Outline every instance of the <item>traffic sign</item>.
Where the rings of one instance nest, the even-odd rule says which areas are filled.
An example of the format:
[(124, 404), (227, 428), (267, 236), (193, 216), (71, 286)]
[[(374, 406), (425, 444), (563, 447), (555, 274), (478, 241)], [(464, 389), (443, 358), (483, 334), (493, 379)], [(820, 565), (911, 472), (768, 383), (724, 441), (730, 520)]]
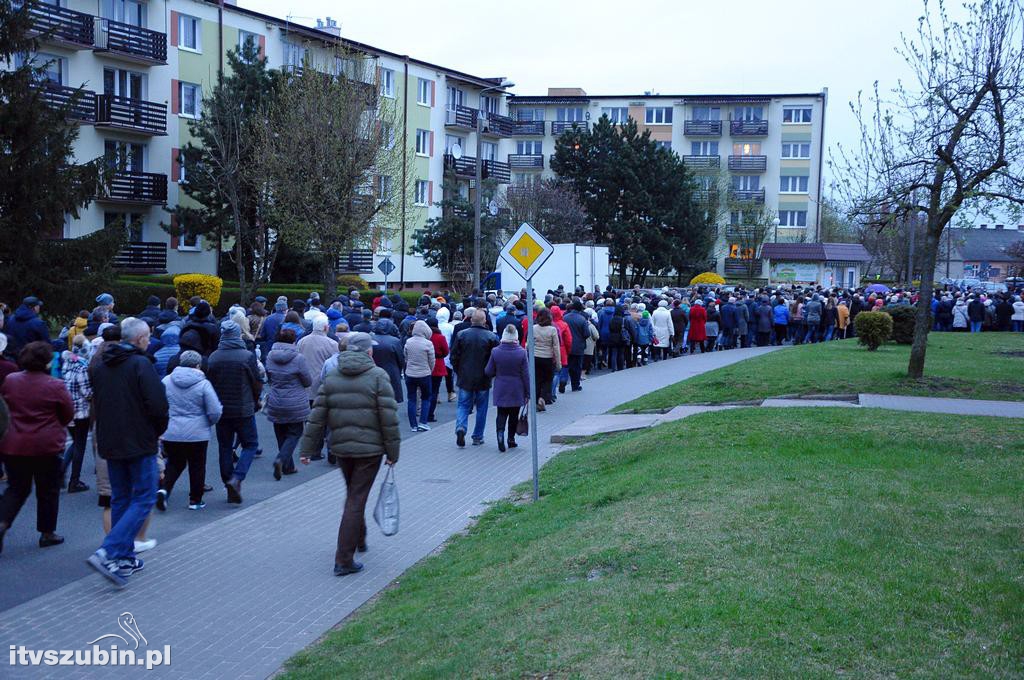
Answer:
[(528, 223), (524, 222), (502, 249), (500, 254), (503, 260), (509, 264), (522, 278), (528, 280), (532, 277), (554, 252), (554, 246), (542, 235)]
[(381, 273), (387, 276), (396, 269), (396, 267), (389, 258), (386, 257), (379, 263), (377, 268), (381, 271)]

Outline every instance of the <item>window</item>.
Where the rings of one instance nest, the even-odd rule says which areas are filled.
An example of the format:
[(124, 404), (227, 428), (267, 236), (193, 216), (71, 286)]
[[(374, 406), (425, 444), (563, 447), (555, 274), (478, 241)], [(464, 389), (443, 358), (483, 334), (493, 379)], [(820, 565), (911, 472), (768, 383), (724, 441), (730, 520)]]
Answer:
[(389, 149), (393, 149), (395, 145), (395, 133), (393, 124), (384, 121), (381, 128), (381, 134), (382, 148)]
[(380, 95), (394, 99), (395, 95), (395, 89), (394, 70), (390, 69), (381, 69)]
[(517, 149), (516, 153), (522, 155), (540, 155), (542, 152), (542, 142), (539, 140), (521, 140), (517, 142)]
[(201, 24), (198, 18), (185, 15), (179, 15), (178, 20), (179, 24), (178, 29), (178, 47), (197, 52), (201, 52)]
[(730, 226), (752, 226), (756, 223), (758, 215), (756, 211), (752, 212), (735, 211), (731, 211), (730, 216)]
[(133, 172), (140, 172), (144, 171), (145, 148), (142, 144), (111, 140), (105, 140), (104, 145), (104, 156), (107, 167), (120, 172), (128, 171)]
[(671, 141), (663, 141), (655, 140), (654, 144), (658, 148), (664, 149), (670, 151), (671, 151), (672, 147)]
[(497, 154), (497, 143), (483, 142), (481, 146), (481, 158), (484, 160), (488, 160), (492, 161), (496, 160)]
[(719, 145), (718, 141), (695, 141), (691, 143), (691, 155), (698, 156), (715, 156), (719, 155)]
[(759, 106), (739, 106), (734, 108), (733, 120), (750, 122), (763, 120), (763, 107)]
[(513, 184), (518, 187), (529, 188), (536, 187), (539, 183), (539, 179), (540, 175), (536, 173), (513, 173)]
[(143, 28), (147, 27), (146, 16), (146, 7), (147, 3), (139, 0), (102, 0), (101, 5), (101, 17)]
[(448, 111), (455, 111), (460, 106), (464, 105), (465, 94), (463, 90), (453, 87), (447, 87), (447, 93), (446, 106)]
[(180, 115), (194, 118), (198, 118), (200, 114), (201, 100), (201, 85), (183, 82), (179, 82), (179, 89)]
[(416, 205), (425, 206), (428, 204), (429, 183), (425, 180), (416, 180), (414, 202)]
[(692, 120), (699, 121), (721, 121), (721, 109), (718, 107), (713, 107), (701, 106), (692, 108)]
[(179, 150), (176, 161), (178, 169), (178, 177), (173, 179), (180, 183), (186, 183), (187, 181), (186, 177), (185, 156), (183, 152)]
[(259, 53), (260, 43), (258, 34), (249, 31), (239, 30), (239, 41), (238, 48), (241, 55), (244, 55), (247, 49), (251, 49), (254, 56), (258, 57)]
[(498, 97), (485, 95), (481, 95), (480, 100), (480, 109), (490, 114), (498, 114), (500, 109), (500, 101)]
[(446, 135), (445, 140), (445, 154), (451, 154), (453, 147), (457, 144), (461, 148), (465, 149), (465, 139), (462, 137), (454, 135)]
[(430, 152), (430, 131), (421, 129), (416, 129), (415, 146), (415, 151), (418, 156), (428, 156)]
[(810, 145), (809, 141), (804, 143), (782, 143), (781, 158), (803, 159), (810, 159)]
[(756, 142), (746, 142), (742, 143), (733, 143), (733, 155), (740, 156), (754, 156), (761, 155), (761, 144)]
[(672, 107), (648, 107), (645, 111), (645, 120), (646, 124), (672, 124)]
[(418, 78), (417, 101), (418, 104), (429, 106), (432, 105), (432, 97), (433, 81), (422, 78)]
[(516, 115), (516, 119), (520, 121), (541, 121), (545, 120), (544, 109), (542, 108), (517, 108)]
[(303, 66), (305, 55), (305, 48), (294, 43), (283, 41), (283, 57), (284, 65), (291, 67), (293, 69), (297, 69)]
[(392, 195), (392, 180), (391, 176), (386, 175), (378, 176), (377, 193), (378, 200), (382, 201), (386, 201), (390, 199)]
[(556, 121), (573, 122), (583, 122), (585, 119), (583, 108), (560, 108), (562, 107), (556, 109)]
[(780, 193), (807, 193), (808, 189), (808, 176), (784, 176), (780, 178)]
[(14, 61), (15, 68), (22, 68), (27, 62), (43, 69), (39, 77), (40, 81), (63, 86), (66, 80), (67, 70), (65, 60), (55, 55), (45, 53), (29, 54), (22, 52), (15, 54)]
[(603, 116), (607, 116), (610, 122), (618, 124), (626, 123), (628, 119), (628, 107), (602, 107), (601, 111)]
[(790, 124), (810, 123), (812, 120), (812, 107), (808, 106), (783, 106), (783, 123)]
[(781, 210), (778, 212), (779, 226), (792, 227), (805, 227), (807, 224), (807, 210)]
[(740, 175), (732, 177), (733, 190), (744, 191), (756, 191), (760, 189), (760, 177), (756, 175)]
[(142, 242), (144, 233), (144, 219), (142, 214), (138, 213), (108, 211), (104, 213), (104, 226), (108, 228), (119, 222), (126, 227), (128, 234), (128, 240), (131, 242)]

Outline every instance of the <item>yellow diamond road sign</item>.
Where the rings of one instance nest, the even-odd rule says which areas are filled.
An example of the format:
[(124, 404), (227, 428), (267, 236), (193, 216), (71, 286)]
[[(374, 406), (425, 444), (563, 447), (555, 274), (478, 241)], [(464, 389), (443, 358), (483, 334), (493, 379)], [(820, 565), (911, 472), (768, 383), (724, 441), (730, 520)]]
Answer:
[(537, 231), (530, 225), (524, 222), (502, 249), (501, 256), (523, 279), (530, 279), (551, 255), (555, 248)]

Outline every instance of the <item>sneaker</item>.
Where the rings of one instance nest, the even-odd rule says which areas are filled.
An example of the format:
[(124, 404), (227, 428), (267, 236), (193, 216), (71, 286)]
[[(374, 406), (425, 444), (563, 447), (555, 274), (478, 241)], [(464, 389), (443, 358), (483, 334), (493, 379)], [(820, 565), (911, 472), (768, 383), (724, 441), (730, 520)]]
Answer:
[(448, 402), (450, 403), (455, 401), (457, 396), (455, 392), (449, 392), (448, 395)]
[(90, 487), (77, 479), (69, 484), (67, 489), (68, 493), (76, 493), (90, 490)]
[(134, 540), (134, 552), (139, 553), (144, 552), (152, 549), (156, 547), (157, 543), (157, 539), (149, 539), (145, 540)]
[(484, 441), (483, 439), (472, 438), (472, 445), (474, 446), (478, 446), (483, 445)]
[(87, 564), (119, 588), (123, 588), (127, 583), (124, 577), (119, 574), (119, 566), (117, 561), (108, 559), (105, 551), (101, 548), (91, 555), (87, 560)]
[(157, 493), (156, 502), (156, 506), (159, 511), (165, 512), (167, 508), (167, 502), (168, 494), (166, 490), (160, 489)]
[(191, 510), (200, 510), (206, 508), (206, 502), (201, 501), (197, 503), (190, 503), (188, 507)]
[(136, 556), (131, 558), (122, 558), (116, 561), (117, 573), (121, 578), (126, 578), (143, 569), (144, 565), (144, 561)]
[(417, 426), (417, 431), (424, 432), (430, 431), (431, 429), (429, 425), (422, 423)]
[(363, 570), (363, 564), (354, 561), (349, 565), (334, 565), (334, 575), (338, 576), (342, 576), (357, 573)]
[(263, 454), (263, 452), (262, 448), (257, 448), (257, 450), (254, 455), (254, 458), (261, 458)]
[(465, 432), (460, 430), (456, 432), (457, 440), (457, 446), (461, 448), (465, 446)]
[(545, 400), (542, 398), (538, 398), (537, 409), (538, 412), (542, 412), (546, 410), (545, 405)]

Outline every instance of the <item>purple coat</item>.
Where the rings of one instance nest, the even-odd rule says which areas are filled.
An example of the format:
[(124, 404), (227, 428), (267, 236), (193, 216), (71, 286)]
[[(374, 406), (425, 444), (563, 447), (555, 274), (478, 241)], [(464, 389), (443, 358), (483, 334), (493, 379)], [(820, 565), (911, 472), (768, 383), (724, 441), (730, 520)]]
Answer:
[(527, 352), (517, 343), (502, 342), (491, 351), (490, 357), (485, 369), (486, 375), (494, 378), (493, 387), (493, 402), (496, 407), (519, 408), (527, 402), (530, 388), (527, 356)]

